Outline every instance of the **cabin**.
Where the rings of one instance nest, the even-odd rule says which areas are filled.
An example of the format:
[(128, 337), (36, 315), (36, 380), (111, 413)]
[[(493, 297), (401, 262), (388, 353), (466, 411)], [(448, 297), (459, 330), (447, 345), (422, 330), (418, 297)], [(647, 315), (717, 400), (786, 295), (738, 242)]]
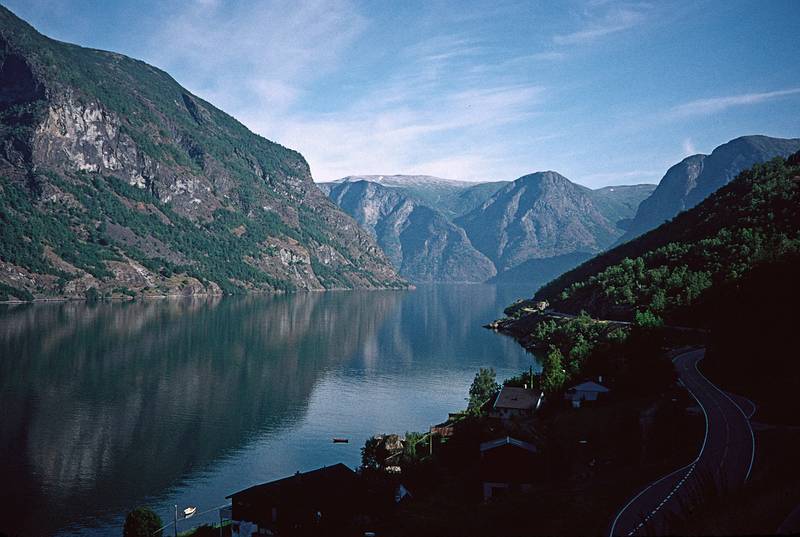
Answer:
[(508, 420), (516, 417), (532, 415), (541, 405), (543, 400), (543, 391), (521, 387), (504, 386), (496, 397), (488, 413), (490, 417), (498, 418), (504, 420)]
[(532, 488), (539, 461), (537, 454), (537, 449), (533, 444), (511, 437), (507, 436), (498, 439), (480, 444), (480, 475), (483, 497), (486, 501), (516, 492), (527, 492)]
[(365, 504), (365, 494), (357, 474), (344, 464), (339, 464), (321, 468), (248, 488), (230, 495), (232, 528), (232, 537), (250, 537), (260, 535), (303, 535), (307, 534), (330, 535), (341, 535), (344, 528), (350, 527)]
[(571, 401), (573, 407), (579, 409), (584, 402), (596, 402), (611, 391), (601, 384), (593, 381), (587, 381), (567, 389), (564, 395), (564, 399)]

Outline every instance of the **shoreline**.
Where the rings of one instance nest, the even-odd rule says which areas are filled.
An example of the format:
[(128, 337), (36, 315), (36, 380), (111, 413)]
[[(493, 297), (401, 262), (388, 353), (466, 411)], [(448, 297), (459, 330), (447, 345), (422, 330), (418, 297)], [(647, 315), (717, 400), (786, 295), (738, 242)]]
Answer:
[(337, 288), (323, 289), (301, 289), (290, 291), (277, 290), (273, 291), (251, 290), (241, 293), (234, 294), (218, 293), (165, 294), (146, 294), (131, 296), (102, 297), (92, 300), (85, 297), (41, 297), (30, 300), (8, 300), (0, 301), (0, 305), (11, 305), (57, 303), (78, 302), (92, 303), (107, 302), (134, 302), (140, 300), (161, 300), (181, 298), (199, 298), (268, 295), (288, 295), (302, 293), (314, 293), (360, 291), (412, 291), (417, 289), (416, 285), (410, 284), (408, 286), (402, 287)]

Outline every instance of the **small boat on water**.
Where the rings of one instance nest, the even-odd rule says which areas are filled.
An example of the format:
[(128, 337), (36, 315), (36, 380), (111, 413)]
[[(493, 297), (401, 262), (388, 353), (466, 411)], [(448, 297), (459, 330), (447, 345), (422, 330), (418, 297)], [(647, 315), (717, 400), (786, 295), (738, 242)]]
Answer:
[(188, 518), (194, 515), (196, 511), (197, 507), (191, 506), (193, 507), (187, 507), (187, 508), (183, 510), (184, 516), (184, 518)]
[(349, 439), (345, 438), (333, 438), (333, 443), (349, 443)]

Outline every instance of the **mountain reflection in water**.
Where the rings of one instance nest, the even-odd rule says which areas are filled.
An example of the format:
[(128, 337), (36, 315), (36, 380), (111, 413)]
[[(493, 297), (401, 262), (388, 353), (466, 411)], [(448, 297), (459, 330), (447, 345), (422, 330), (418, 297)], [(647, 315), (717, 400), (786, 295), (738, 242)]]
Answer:
[[(88, 534), (117, 533), (125, 512), (139, 503), (155, 506), (167, 521), (172, 502), (191, 502), (202, 510), (224, 503), (224, 495), (254, 483), (340, 461), (356, 467), (363, 440), (374, 432), (422, 430), (464, 405), (467, 387), (478, 366), (492, 365), (502, 377), (528, 367), (532, 358), (509, 339), (482, 329), (480, 325), (500, 315), (504, 306), (532, 290), (517, 287), (455, 286), (423, 287), (415, 291), (302, 293), (290, 295), (156, 300), (131, 303), (72, 303), (0, 306), (0, 469), (6, 484), (0, 493), (0, 531), (32, 535), (72, 531)], [(348, 445), (332, 446), (333, 435), (350, 437)]]

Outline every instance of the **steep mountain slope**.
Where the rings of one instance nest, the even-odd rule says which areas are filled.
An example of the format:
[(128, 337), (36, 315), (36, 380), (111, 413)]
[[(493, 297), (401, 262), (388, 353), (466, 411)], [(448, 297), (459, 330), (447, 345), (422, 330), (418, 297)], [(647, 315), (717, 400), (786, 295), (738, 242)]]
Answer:
[(543, 285), (565, 272), (579, 265), (594, 256), (587, 252), (574, 252), (556, 256), (530, 259), (500, 273), (490, 279), (487, 283), (506, 284), (512, 283), (517, 284), (525, 283), (535, 288)]
[(782, 139), (763, 136), (745, 136), (733, 140), (716, 148), (710, 155), (699, 154), (688, 157), (668, 170), (651, 196), (642, 202), (628, 230), (617, 243), (622, 243), (653, 229), (682, 211), (695, 206), (712, 193), (732, 180), (737, 174), (755, 164), (766, 161), (778, 156), (785, 157), (800, 149), (800, 139)]
[(581, 252), (599, 252), (621, 234), (616, 227), (595, 205), (590, 189), (573, 183), (556, 172), (549, 171), (535, 173), (521, 178), (505, 186), (479, 207), (455, 221), (464, 227), (474, 246), (493, 261), (499, 272), (513, 268), (528, 260), (554, 257)]
[(350, 215), (375, 238), (386, 254), (403, 276), (417, 282), (482, 282), (494, 275), (494, 266), (485, 256), (473, 248), (464, 231), (453, 224), (441, 213), (423, 204), (403, 190), (364, 180), (354, 181), (321, 184), (335, 203)]
[[(571, 312), (585, 310), (598, 317), (631, 319), (635, 311), (648, 311), (680, 323), (707, 325), (716, 314), (710, 300), (716, 289), (733, 289), (743, 277), (764, 264), (780, 263), (800, 253), (800, 152), (786, 160), (776, 159), (742, 172), (737, 178), (696, 206), (650, 232), (594, 258), (543, 287), (536, 293), (535, 300), (548, 300), (556, 310)], [(764, 313), (771, 314), (767, 306)]]
[[(616, 186), (593, 190), (573, 184), (553, 171), (523, 177), (514, 182), (467, 183), (426, 176), (350, 176), (333, 183), (324, 183), (317, 185), (344, 210), (370, 231), (402, 274), (415, 281), (485, 281), (489, 277), (493, 283), (521, 282), (542, 284), (583, 261), (621, 235), (641, 200), (652, 192), (654, 185)], [(494, 247), (505, 248), (501, 256)], [(473, 247), (476, 239), (483, 247)], [(507, 206), (516, 203), (514, 211)]]
[(597, 189), (591, 191), (592, 200), (600, 212), (620, 229), (627, 229), (641, 202), (651, 195), (657, 186), (652, 184), (641, 184), (639, 185), (631, 185), (609, 186)]
[(478, 206), (507, 182), (497, 182), (477, 183), (447, 179), (424, 175), (359, 175), (345, 177), (331, 183), (320, 183), (319, 186), (327, 193), (331, 184), (365, 181), (378, 184), (396, 190), (426, 206), (436, 209), (449, 218), (462, 215)]
[(404, 285), (374, 241), (315, 187), (303, 156), (252, 133), (231, 117), (185, 90), (166, 73), (139, 61), (114, 53), (84, 48), (48, 39), (0, 6), (0, 190), (0, 282), (20, 298), (108, 294), (230, 292)]

